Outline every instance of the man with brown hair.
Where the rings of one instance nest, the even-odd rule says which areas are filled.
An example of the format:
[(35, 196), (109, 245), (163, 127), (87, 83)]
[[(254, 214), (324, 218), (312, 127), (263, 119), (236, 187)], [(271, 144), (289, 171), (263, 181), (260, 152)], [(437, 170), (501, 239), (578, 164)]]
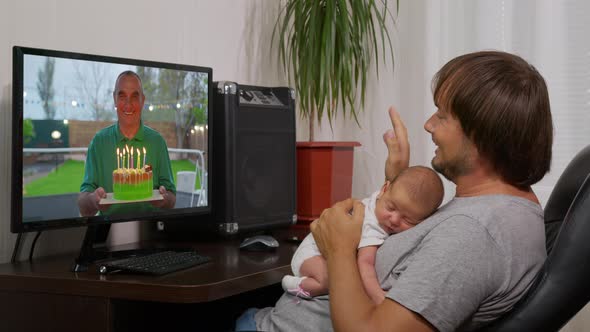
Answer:
[[(294, 304), (292, 296), (285, 293), (273, 308), (262, 309), (252, 315), (258, 330), (307, 331), (437, 331), (476, 330), (508, 312), (527, 290), (546, 257), (543, 212), (536, 196), (530, 186), (540, 180), (549, 169), (553, 131), (547, 88), (541, 75), (529, 64), (519, 57), (508, 53), (487, 51), (468, 54), (453, 59), (438, 72), (433, 81), (435, 103), (439, 109), (424, 125), (437, 147), (432, 163), (433, 168), (457, 185), (455, 198), (411, 230), (389, 237), (379, 249), (376, 258), (376, 270), (381, 287), (386, 291), (385, 300), (374, 305), (363, 289), (357, 266), (356, 256), (364, 210), (360, 202), (350, 199), (336, 204), (322, 213), (321, 217), (312, 224), (312, 232), (320, 250), (327, 261), (329, 281), (329, 295)], [(398, 114), (390, 108), (390, 116), (396, 133), (386, 140), (390, 153), (386, 175), (409, 166), (409, 145), (406, 130)]]

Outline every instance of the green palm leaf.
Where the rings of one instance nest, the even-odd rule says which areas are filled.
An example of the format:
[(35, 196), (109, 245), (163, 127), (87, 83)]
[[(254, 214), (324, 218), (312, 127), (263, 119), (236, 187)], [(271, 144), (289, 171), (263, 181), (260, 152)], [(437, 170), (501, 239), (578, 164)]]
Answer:
[[(378, 78), (380, 55), (381, 61), (386, 62), (386, 55), (390, 53), (392, 69), (394, 62), (393, 49), (387, 25), (389, 18), (395, 23), (394, 19), (388, 9), (386, 0), (288, 0), (281, 10), (274, 29), (272, 39), (278, 38), (279, 58), (290, 82), (294, 82), (301, 117), (310, 119), (310, 138), (313, 137), (313, 120), (319, 121), (326, 115), (331, 126), (340, 109), (345, 117), (349, 114), (359, 126), (358, 113), (364, 108), (367, 85), (367, 74), (372, 60), (374, 59)], [(399, 11), (399, 0), (396, 3)]]

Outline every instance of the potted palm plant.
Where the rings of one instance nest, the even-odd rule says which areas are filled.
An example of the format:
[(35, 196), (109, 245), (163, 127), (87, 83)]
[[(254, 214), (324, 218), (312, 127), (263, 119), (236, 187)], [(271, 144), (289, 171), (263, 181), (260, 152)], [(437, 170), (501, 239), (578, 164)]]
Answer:
[(301, 118), (309, 120), (309, 142), (297, 142), (298, 210), (299, 220), (305, 222), (317, 218), (323, 209), (342, 199), (350, 197), (352, 185), (353, 148), (361, 144), (357, 142), (314, 142), (315, 122), (326, 116), (332, 129), (332, 122), (338, 113), (355, 121), (360, 126), (357, 115), (364, 105), (370, 63), (374, 58), (378, 77), (380, 55), (384, 61), (387, 54), (391, 54), (391, 62), (393, 68), (393, 50), (387, 26), (388, 19), (393, 19), (387, 8), (387, 0), (288, 0), (280, 12), (273, 33), (273, 41), (278, 40), (279, 56), (290, 82), (294, 83)]

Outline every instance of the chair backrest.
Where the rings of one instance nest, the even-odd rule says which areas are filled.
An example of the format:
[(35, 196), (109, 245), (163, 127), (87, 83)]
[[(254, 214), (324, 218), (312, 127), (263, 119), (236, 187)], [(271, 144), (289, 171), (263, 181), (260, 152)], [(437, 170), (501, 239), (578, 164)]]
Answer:
[(559, 179), (545, 207), (545, 219), (548, 257), (533, 284), (522, 299), (515, 306), (512, 311), (484, 329), (484, 331), (557, 331), (590, 301), (590, 146), (587, 146), (572, 160)]
[(195, 183), (197, 174), (193, 171), (181, 171), (177, 172), (177, 177), (176, 190), (182, 192), (192, 193), (195, 189)]

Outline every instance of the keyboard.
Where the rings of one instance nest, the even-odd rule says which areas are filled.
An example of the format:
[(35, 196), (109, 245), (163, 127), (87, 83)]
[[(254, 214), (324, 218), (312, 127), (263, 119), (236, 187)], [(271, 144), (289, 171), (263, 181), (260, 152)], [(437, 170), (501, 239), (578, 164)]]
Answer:
[(161, 275), (185, 269), (206, 263), (210, 261), (210, 257), (197, 254), (195, 251), (163, 251), (150, 254), (115, 260), (103, 263), (99, 267), (100, 274), (106, 274), (111, 272), (118, 271), (152, 275)]

